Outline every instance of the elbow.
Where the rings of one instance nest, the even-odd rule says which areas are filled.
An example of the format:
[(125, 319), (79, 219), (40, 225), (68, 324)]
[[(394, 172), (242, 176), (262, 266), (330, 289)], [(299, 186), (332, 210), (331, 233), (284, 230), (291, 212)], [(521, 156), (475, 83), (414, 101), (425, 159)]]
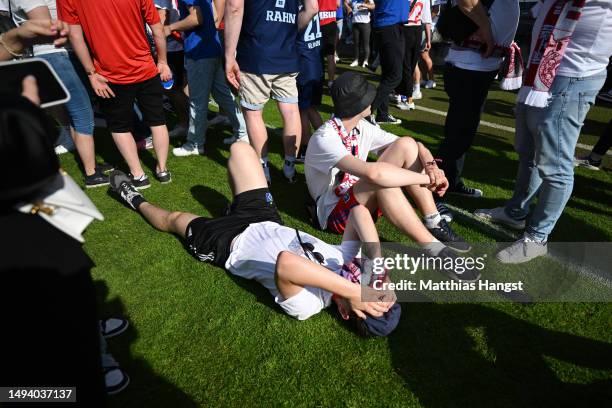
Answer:
[(242, 10), (243, 6), (241, 2), (236, 0), (229, 0), (226, 4), (225, 12), (225, 16), (234, 16), (239, 14)]
[(368, 163), (367, 167), (366, 168), (365, 176), (366, 180), (371, 182), (375, 184), (377, 184), (380, 179), (382, 172), (381, 174), (380, 166), (376, 165), (378, 163)]

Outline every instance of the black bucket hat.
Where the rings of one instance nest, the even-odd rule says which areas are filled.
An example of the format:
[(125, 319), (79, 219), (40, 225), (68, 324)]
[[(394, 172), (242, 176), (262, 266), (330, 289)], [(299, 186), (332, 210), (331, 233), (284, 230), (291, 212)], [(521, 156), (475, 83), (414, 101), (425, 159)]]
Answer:
[(376, 94), (376, 87), (367, 81), (363, 75), (351, 71), (343, 73), (334, 82), (331, 89), (331, 95), (334, 105), (334, 115), (340, 118), (347, 118), (355, 116), (363, 111), (374, 101)]

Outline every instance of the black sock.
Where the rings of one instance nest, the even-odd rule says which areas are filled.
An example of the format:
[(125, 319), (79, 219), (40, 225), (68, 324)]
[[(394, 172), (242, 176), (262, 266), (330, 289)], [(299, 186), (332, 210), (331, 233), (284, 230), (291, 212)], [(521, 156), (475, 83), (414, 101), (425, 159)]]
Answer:
[(141, 195), (137, 195), (139, 196), (135, 196), (132, 200), (132, 204), (136, 210), (138, 210), (140, 205), (148, 201)]

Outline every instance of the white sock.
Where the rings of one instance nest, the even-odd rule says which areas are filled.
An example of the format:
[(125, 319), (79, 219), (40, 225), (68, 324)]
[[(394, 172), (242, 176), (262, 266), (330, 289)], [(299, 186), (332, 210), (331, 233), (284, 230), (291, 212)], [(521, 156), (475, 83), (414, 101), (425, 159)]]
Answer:
[(434, 241), (430, 243), (423, 245), (423, 249), (427, 251), (429, 255), (433, 256), (437, 256), (446, 246), (442, 243), (436, 239), (434, 237)]
[(437, 227), (442, 218), (439, 213), (440, 212), (435, 212), (435, 213), (427, 215), (423, 218), (423, 221), (426, 227), (430, 229), (433, 228)]
[(413, 93), (419, 93), (420, 91), (420, 83), (415, 83), (413, 89)]

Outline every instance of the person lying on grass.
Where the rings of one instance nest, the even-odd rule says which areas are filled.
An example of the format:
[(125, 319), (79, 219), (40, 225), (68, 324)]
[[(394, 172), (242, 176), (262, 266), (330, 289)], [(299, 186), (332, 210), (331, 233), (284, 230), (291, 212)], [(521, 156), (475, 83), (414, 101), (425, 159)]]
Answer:
[[(368, 286), (360, 284), (361, 272), (358, 264), (352, 261), (356, 251), (354, 243), (338, 248), (328, 244), (306, 233), (283, 226), (257, 155), (249, 143), (237, 142), (231, 146), (228, 164), (229, 178), (234, 197), (227, 214), (217, 218), (206, 218), (183, 212), (169, 212), (146, 201), (143, 195), (135, 189), (128, 176), (123, 172), (115, 171), (110, 174), (111, 187), (125, 203), (138, 212), (153, 226), (162, 231), (176, 234), (185, 240), (190, 251), (199, 260), (223, 267), (236, 276), (256, 280), (272, 293), (276, 302), (287, 314), (300, 320), (304, 320), (318, 313), (335, 301), (343, 318), (352, 322), (359, 334), (386, 336), (397, 326), (401, 310), (392, 292), (376, 291)], [(378, 240), (375, 227), (362, 223), (364, 236), (373, 242)], [(349, 226), (345, 239), (356, 237), (356, 232)], [(369, 216), (367, 209), (363, 208), (365, 214)]]
[[(365, 120), (370, 114), (370, 106), (376, 94), (376, 88), (361, 75), (353, 72), (345, 72), (335, 81), (331, 91), (334, 107), (334, 116), (316, 131), (309, 141), (305, 161), (305, 174), (309, 192), (316, 203), (317, 220), (321, 228), (338, 233), (343, 233), (356, 208), (366, 207), (374, 221), (382, 214), (395, 226), (423, 246), (431, 256), (452, 256), (447, 247), (460, 252), (468, 252), (472, 247), (451, 229), (447, 222), (450, 218), (450, 212), (440, 213), (432, 194), (443, 196), (448, 186), (448, 181), (427, 148), (410, 137), (398, 137)], [(465, 281), (475, 281), (480, 277), (475, 271), (461, 274), (451, 274), (452, 278)], [(422, 223), (405, 195), (404, 191), (412, 198), (424, 217)], [(380, 158), (375, 162), (366, 162), (370, 151), (378, 153)]]

